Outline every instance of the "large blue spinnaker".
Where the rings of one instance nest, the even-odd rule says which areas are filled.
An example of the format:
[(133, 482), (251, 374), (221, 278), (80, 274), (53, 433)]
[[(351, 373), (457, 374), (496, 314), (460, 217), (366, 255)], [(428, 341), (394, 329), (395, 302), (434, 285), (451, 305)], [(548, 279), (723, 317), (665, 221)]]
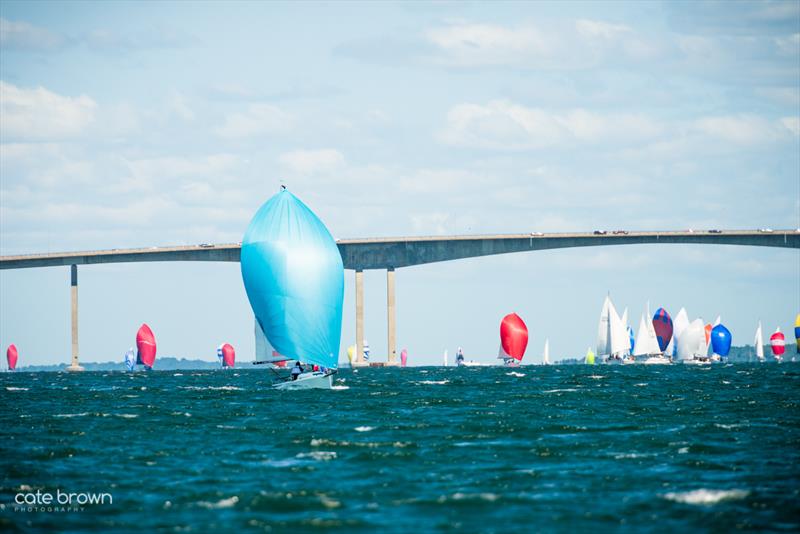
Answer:
[(341, 331), (344, 278), (343, 264), (337, 245), (326, 227), (310, 209), (292, 194), (284, 189), (264, 203), (252, 219), (242, 240), (241, 253), (241, 268), (243, 281), (251, 306), (271, 345), (281, 354), (290, 358), (331, 368), (337, 368)]

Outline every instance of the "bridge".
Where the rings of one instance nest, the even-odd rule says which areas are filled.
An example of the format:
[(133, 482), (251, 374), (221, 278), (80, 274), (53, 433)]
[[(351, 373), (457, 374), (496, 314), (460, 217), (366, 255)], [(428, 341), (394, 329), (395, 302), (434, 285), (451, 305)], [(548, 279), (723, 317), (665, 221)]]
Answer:
[[(395, 311), (395, 269), (429, 263), (484, 256), (564, 248), (634, 244), (686, 244), (759, 246), (800, 249), (800, 230), (763, 230), (705, 230), (629, 232), (625, 231), (581, 233), (533, 233), (502, 235), (480, 235), (347, 239), (336, 241), (345, 267), (355, 271), (357, 363), (363, 363), (363, 270), (387, 270), (388, 364), (396, 366)], [(110, 263), (168, 261), (210, 261), (239, 262), (241, 243), (231, 244), (203, 244), (191, 246), (158, 247), (21, 255), (0, 256), (0, 270), (70, 265), (71, 278), (72, 362), (68, 370), (80, 370), (78, 359), (78, 341), (77, 266)]]

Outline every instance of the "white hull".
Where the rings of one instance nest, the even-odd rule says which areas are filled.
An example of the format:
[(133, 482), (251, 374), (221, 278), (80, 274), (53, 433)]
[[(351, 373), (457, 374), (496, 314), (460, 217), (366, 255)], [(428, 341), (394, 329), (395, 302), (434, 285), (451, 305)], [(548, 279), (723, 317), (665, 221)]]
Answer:
[(646, 365), (668, 365), (672, 363), (669, 358), (662, 356), (652, 356), (648, 357), (641, 362)]
[(685, 360), (681, 360), (679, 361), (685, 365), (711, 365), (712, 361), (708, 360), (692, 359), (689, 359)]
[(286, 390), (303, 389), (332, 389), (332, 373), (327, 374), (317, 371), (315, 372), (303, 373), (295, 380), (289, 380), (272, 385), (274, 389)]

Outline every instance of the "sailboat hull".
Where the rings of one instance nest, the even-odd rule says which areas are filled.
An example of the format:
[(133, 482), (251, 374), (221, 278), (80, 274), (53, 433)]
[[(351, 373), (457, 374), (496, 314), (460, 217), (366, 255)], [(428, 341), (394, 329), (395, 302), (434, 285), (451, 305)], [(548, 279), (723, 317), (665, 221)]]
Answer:
[(332, 389), (332, 373), (314, 372), (301, 374), (296, 380), (290, 380), (273, 385), (274, 389), (284, 390), (307, 389)]
[(670, 359), (664, 356), (649, 356), (641, 362), (646, 365), (667, 365), (671, 364)]

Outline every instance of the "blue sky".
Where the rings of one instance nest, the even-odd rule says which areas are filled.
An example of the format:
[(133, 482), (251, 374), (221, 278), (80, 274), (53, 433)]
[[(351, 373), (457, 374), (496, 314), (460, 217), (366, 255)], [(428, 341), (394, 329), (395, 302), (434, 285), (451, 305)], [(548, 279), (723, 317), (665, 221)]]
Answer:
[[(420, 235), (571, 230), (800, 227), (800, 3), (786, 2), (442, 3), (244, 3), (2, 2), (0, 17), (0, 254), (240, 241), (252, 213), (284, 183), (317, 213), (336, 237)], [(538, 359), (547, 336), (555, 358), (580, 355), (593, 343), (603, 297), (608, 291), (618, 308), (629, 307), (634, 328), (646, 302), (710, 320), (721, 314), (737, 344), (751, 343), (757, 319), (788, 332), (800, 307), (800, 252), (733, 247), (625, 246), (492, 257), (403, 269), (397, 271), (398, 350), (407, 346), (413, 363), (439, 363), (443, 350), (463, 346), (468, 357), (490, 362), (497, 352), (499, 320), (510, 311), (520, 313), (532, 332), (527, 358)], [(159, 339), (159, 354), (212, 360), (221, 341), (231, 342), (245, 361), (253, 351), (252, 318), (237, 265), (175, 263), (80, 267), (80, 357), (87, 362), (121, 359), (141, 322), (148, 322)], [(70, 353), (68, 268), (0, 271), (0, 344), (17, 343), (23, 363), (66, 362)], [(375, 354), (386, 354), (385, 272), (366, 273), (366, 334)], [(353, 274), (347, 270), (342, 349), (354, 341)]]

